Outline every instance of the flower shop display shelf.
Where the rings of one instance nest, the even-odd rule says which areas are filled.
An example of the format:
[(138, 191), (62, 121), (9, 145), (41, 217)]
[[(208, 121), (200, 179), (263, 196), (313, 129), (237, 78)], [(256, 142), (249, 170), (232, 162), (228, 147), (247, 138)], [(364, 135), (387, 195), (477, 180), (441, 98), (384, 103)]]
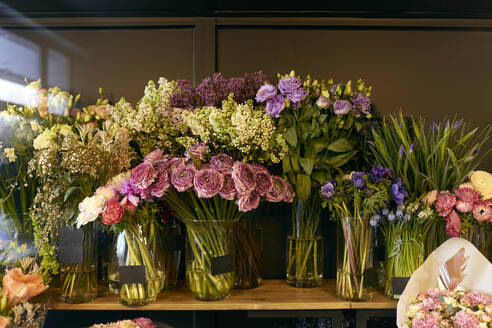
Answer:
[(190, 291), (185, 286), (159, 294), (156, 302), (140, 307), (128, 307), (119, 303), (117, 295), (108, 292), (89, 303), (77, 304), (55, 303), (51, 308), (58, 310), (153, 310), (180, 311), (195, 310), (199, 311), (208, 310), (218, 310), (222, 311), (235, 310), (331, 310), (354, 309), (396, 309), (397, 302), (386, 297), (382, 293), (374, 292), (372, 300), (367, 302), (349, 302), (336, 298), (335, 280), (326, 280), (322, 286), (317, 288), (294, 288), (287, 285), (284, 280), (265, 280), (263, 285), (255, 289), (243, 290), (233, 289), (229, 298), (218, 301), (200, 301), (193, 298)]

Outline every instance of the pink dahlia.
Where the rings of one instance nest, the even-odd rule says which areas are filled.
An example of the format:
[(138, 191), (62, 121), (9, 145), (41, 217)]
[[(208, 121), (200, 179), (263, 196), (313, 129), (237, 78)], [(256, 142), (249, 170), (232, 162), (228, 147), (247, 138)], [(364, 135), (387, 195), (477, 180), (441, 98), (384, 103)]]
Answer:
[(484, 201), (480, 201), (474, 204), (473, 213), (474, 218), (478, 220), (479, 221), (488, 221), (492, 220), (492, 207), (488, 205)]
[(446, 224), (446, 231), (449, 236), (454, 237), (460, 237), (460, 233), (461, 225), (460, 217), (453, 209), (447, 217)]
[(456, 196), (451, 194), (447, 191), (445, 191), (440, 193), (437, 197), (437, 201), (435, 205), (437, 211), (440, 216), (444, 217), (448, 216), (451, 212), (456, 203)]
[(478, 328), (480, 327), (480, 323), (478, 318), (474, 315), (469, 313), (464, 310), (460, 310), (455, 316), (453, 321), (456, 327), (463, 328)]
[(458, 188), (458, 189), (454, 191), (455, 195), (457, 196), (456, 207), (459, 211), (464, 213), (472, 211), (475, 203), (476, 202), (480, 200), (480, 194), (473, 189), (468, 187), (464, 187), (462, 188)]

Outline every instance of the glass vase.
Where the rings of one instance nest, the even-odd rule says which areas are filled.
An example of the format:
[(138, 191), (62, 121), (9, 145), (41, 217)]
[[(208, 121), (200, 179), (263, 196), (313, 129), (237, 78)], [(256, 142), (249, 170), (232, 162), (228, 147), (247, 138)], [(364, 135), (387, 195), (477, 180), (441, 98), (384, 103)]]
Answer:
[(473, 223), (468, 226), (463, 227), (461, 230), (461, 237), (467, 240), (473, 244), (487, 259), (490, 259), (490, 248), (492, 240), (492, 236), (490, 233), (490, 223), (486, 222), (484, 223)]
[(337, 274), (336, 289), (337, 297), (349, 301), (368, 301), (372, 296), (367, 287), (366, 272), (372, 265), (372, 260), (370, 256), (371, 241), (372, 232), (369, 223), (369, 218), (342, 218), (338, 226), (337, 243)]
[(113, 244), (113, 249), (109, 269), (109, 286), (110, 290), (119, 294), (119, 302), (128, 306), (142, 306), (151, 303), (155, 301), (159, 292), (163, 289), (165, 276), (164, 275), (162, 257), (162, 248), (156, 224), (153, 220), (147, 224), (141, 224), (131, 223), (115, 237)]
[(163, 289), (170, 290), (175, 289), (178, 284), (178, 277), (182, 251), (184, 237), (182, 234), (181, 224), (175, 219), (166, 220), (162, 233), (163, 247), (163, 253), (164, 273), (165, 277)]
[(258, 287), (263, 284), (262, 271), (263, 264), (262, 251), (262, 229), (254, 223), (254, 214), (248, 212), (239, 222), (234, 230), (234, 239), (235, 243), (234, 254), (234, 261), (235, 277), (234, 288), (239, 289), (249, 289)]
[(59, 244), (60, 278), (61, 287), (60, 292), (61, 301), (67, 303), (83, 303), (93, 301), (97, 296), (97, 285), (98, 281), (97, 276), (98, 252), (98, 227), (97, 222), (91, 222), (79, 229), (63, 227), (66, 242), (60, 242), (60, 230), (59, 233)]
[(300, 288), (309, 288), (321, 286), (323, 282), (323, 239), (318, 233), (319, 225), (319, 221), (321, 214), (321, 199), (313, 194), (312, 198), (306, 201), (298, 200), (294, 201), (292, 207), (292, 232), (287, 238), (287, 259), (286, 280), (289, 285)]
[(233, 220), (192, 220), (186, 224), (187, 234), (186, 261), (186, 280), (189, 288), (196, 299), (206, 301), (220, 300), (228, 297), (234, 282), (233, 257), (233, 229), (237, 221)]

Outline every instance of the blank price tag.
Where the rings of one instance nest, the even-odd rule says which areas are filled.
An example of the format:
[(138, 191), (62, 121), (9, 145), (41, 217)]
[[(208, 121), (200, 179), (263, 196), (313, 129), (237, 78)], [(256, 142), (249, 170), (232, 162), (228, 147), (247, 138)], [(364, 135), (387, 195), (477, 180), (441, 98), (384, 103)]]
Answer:
[(392, 286), (393, 294), (396, 295), (401, 295), (403, 292), (410, 278), (411, 277), (393, 277), (392, 280)]
[(142, 283), (142, 284), (146, 283), (146, 273), (145, 266), (141, 265), (137, 266), (120, 266), (119, 268), (120, 282), (121, 285), (125, 284)]
[(228, 273), (233, 271), (233, 259), (232, 255), (223, 255), (225, 256), (221, 256), (213, 258), (212, 257), (211, 264), (211, 271), (212, 275), (216, 275), (221, 274)]
[(58, 258), (59, 262), (64, 263), (72, 264), (73, 263), (83, 263), (83, 230), (74, 228), (66, 227), (60, 227), (58, 237)]

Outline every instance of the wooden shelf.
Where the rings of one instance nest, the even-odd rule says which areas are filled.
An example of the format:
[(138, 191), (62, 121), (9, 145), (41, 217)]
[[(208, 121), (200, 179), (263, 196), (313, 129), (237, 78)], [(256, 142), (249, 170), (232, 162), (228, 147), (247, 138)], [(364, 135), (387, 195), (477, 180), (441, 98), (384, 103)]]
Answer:
[(171, 311), (194, 310), (326, 310), (351, 309), (395, 309), (397, 303), (376, 292), (372, 301), (356, 303), (341, 300), (335, 297), (335, 280), (326, 280), (322, 286), (317, 288), (296, 288), (288, 286), (284, 280), (265, 280), (263, 286), (248, 290), (232, 290), (230, 297), (224, 300), (207, 302), (195, 300), (192, 296), (190, 291), (183, 287), (170, 291), (166, 291), (160, 294), (156, 302), (142, 307), (128, 307), (120, 304), (116, 295), (108, 293), (89, 303), (73, 304), (57, 303), (53, 305), (51, 309), (64, 310), (165, 310)]

